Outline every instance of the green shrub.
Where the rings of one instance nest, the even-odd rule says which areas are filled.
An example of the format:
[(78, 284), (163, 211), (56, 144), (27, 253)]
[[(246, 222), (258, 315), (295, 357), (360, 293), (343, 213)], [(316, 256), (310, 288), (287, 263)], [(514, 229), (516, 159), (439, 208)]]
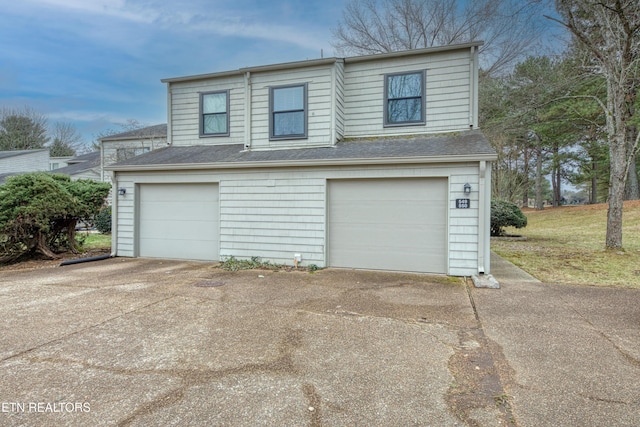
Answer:
[(107, 234), (111, 233), (112, 221), (112, 213), (111, 206), (106, 206), (101, 209), (95, 218), (95, 226), (98, 231), (103, 234)]
[(0, 188), (0, 260), (10, 260), (15, 259), (27, 253), (39, 252), (50, 258), (58, 258), (55, 252), (60, 249), (66, 249), (77, 252), (80, 246), (75, 238), (75, 226), (80, 222), (90, 222), (101, 208), (110, 189), (110, 185), (87, 180), (70, 181), (69, 176), (44, 173), (32, 173), (9, 177)]
[(516, 204), (505, 200), (492, 200), (491, 205), (491, 221), (490, 230), (492, 236), (500, 236), (504, 234), (503, 228), (506, 227), (524, 228), (527, 224), (527, 218)]

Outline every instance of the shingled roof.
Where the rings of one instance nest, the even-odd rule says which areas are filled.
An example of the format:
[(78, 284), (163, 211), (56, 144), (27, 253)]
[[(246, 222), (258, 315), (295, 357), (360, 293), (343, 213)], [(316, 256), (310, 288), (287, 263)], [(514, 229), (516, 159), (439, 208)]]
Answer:
[(162, 138), (164, 138), (167, 136), (167, 124), (160, 124), (158, 125), (150, 126), (125, 132), (120, 133), (107, 136), (100, 139), (103, 141), (119, 140), (130, 139)]
[(342, 142), (332, 147), (268, 150), (245, 150), (243, 144), (194, 146), (171, 146), (153, 151), (109, 166), (105, 169), (118, 170), (189, 168), (257, 167), (325, 164), (372, 163), (395, 163), (421, 160), (425, 162), (433, 161), (495, 160), (497, 154), (480, 131), (475, 130), (447, 135), (409, 138), (380, 138)]

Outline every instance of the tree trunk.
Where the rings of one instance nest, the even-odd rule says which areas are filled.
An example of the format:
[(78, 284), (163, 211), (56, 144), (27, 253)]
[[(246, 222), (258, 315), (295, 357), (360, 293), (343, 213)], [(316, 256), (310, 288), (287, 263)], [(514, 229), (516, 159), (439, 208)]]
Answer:
[(56, 254), (47, 246), (46, 241), (45, 235), (38, 231), (36, 237), (37, 239), (35, 249), (51, 259), (58, 259), (61, 257)]
[(526, 145), (523, 150), (523, 184), (522, 207), (528, 207), (529, 193), (529, 164), (530, 150)]
[(623, 206), (625, 183), (625, 146), (626, 142), (619, 135), (610, 143), (611, 161), (610, 180), (609, 187), (607, 225), (606, 238), (606, 247), (609, 249), (620, 249), (623, 247), (622, 242), (622, 228)]
[(597, 163), (595, 159), (593, 159), (592, 162), (592, 166), (591, 187), (591, 191), (590, 204), (596, 204), (598, 201), (597, 188), (598, 184), (597, 175)]
[(79, 246), (75, 238), (75, 228), (77, 224), (77, 220), (73, 219), (67, 224), (67, 236), (69, 247), (72, 253), (77, 254), (79, 253)]
[(544, 209), (544, 205), (542, 195), (542, 165), (543, 161), (542, 156), (542, 149), (539, 145), (536, 149), (536, 199), (535, 206), (538, 211)]
[(623, 205), (626, 177), (627, 151), (625, 94), (623, 88), (615, 84), (610, 78), (607, 83), (607, 105), (609, 113), (606, 117), (607, 127), (609, 138), (610, 168), (610, 174), (606, 239), (606, 249), (622, 249), (622, 229)]

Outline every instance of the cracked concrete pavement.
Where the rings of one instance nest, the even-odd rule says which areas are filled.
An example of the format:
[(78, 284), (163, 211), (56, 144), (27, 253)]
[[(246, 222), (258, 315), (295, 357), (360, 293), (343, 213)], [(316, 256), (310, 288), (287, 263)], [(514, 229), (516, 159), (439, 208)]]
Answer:
[(331, 426), (346, 425), (503, 426), (600, 425), (603, 419), (614, 425), (640, 425), (639, 403), (640, 313), (637, 291), (548, 285), (514, 276), (506, 265), (501, 289), (472, 289), (463, 279), (420, 275), (328, 269), (316, 272), (268, 271), (224, 272), (207, 263), (117, 258), (93, 263), (25, 270), (0, 269), (0, 306), (3, 338), (0, 343), (0, 424), (11, 426), (287, 425)]

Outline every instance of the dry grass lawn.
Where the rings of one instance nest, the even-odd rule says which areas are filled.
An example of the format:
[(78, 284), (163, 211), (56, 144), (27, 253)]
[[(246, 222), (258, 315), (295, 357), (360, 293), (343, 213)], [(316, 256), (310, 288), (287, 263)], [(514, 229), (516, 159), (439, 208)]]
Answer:
[(616, 286), (640, 288), (640, 201), (625, 202), (623, 218), (623, 241), (624, 251), (608, 251), (604, 249), (605, 244), (607, 204), (550, 208), (540, 211), (529, 209), (523, 210), (528, 219), (528, 227), (518, 230), (508, 227), (505, 233), (524, 236), (522, 240), (507, 238), (492, 238), (491, 247), (496, 253), (527, 271), (541, 281), (574, 284), (584, 284), (604, 286)]

